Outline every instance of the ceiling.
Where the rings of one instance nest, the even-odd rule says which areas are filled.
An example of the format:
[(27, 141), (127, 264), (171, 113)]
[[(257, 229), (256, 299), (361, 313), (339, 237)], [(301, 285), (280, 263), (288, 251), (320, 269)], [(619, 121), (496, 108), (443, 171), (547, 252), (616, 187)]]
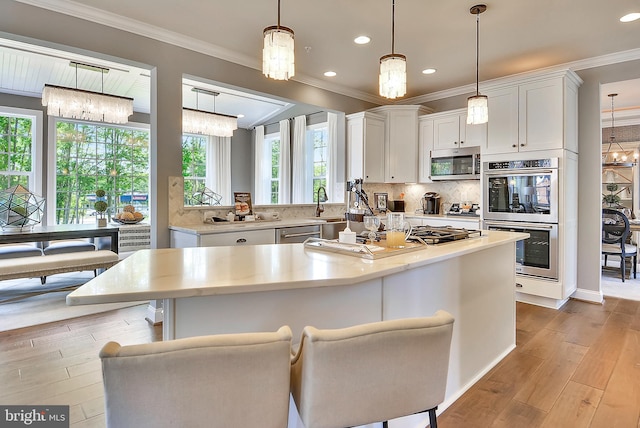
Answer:
[[(587, 60), (625, 51), (639, 58), (640, 20), (622, 24), (618, 19), (628, 12), (640, 12), (638, 0), (511, 1), (487, 1), (487, 11), (480, 16), (480, 80), (485, 81), (528, 71), (568, 64), (574, 69), (586, 68)], [(391, 52), (391, 0), (290, 0), (281, 2), (281, 25), (293, 28), (296, 38), (296, 80), (371, 102), (389, 103), (378, 96), (378, 58)], [(17, 0), (22, 2), (69, 14), (197, 50), (204, 50), (218, 57), (257, 69), (261, 68), (262, 28), (277, 24), (277, 2), (261, 0), (227, 1), (178, 0), (45, 0)], [(477, 2), (456, 0), (441, 1), (397, 0), (395, 19), (395, 52), (407, 55), (408, 75), (406, 101), (453, 88), (472, 90), (475, 80), (475, 42), (476, 18), (468, 10)], [(0, 54), (0, 91), (30, 93), (38, 97), (44, 83), (71, 85), (75, 80), (75, 70), (68, 66), (69, 55), (50, 63), (42, 57), (19, 50), (7, 51), (3, 49)], [(105, 79), (105, 91), (134, 97), (140, 111), (148, 111), (148, 74), (143, 70), (130, 70), (126, 73), (109, 72), (109, 88)], [(241, 127), (248, 127), (293, 106), (285, 100), (269, 100), (265, 97), (261, 101), (274, 104), (272, 110), (265, 106), (258, 115), (244, 121)], [(615, 108), (637, 108), (640, 104), (638, 84), (631, 84), (633, 91), (620, 87)], [(226, 106), (222, 95), (216, 99), (216, 111), (227, 114), (242, 114), (238, 99)], [(352, 41), (358, 35), (368, 35), (372, 41), (366, 45), (357, 45)], [(185, 106), (194, 108), (190, 88), (186, 88)], [(427, 67), (438, 69), (435, 74), (425, 75), (420, 72)], [(338, 74), (331, 78), (322, 76), (329, 69)], [(610, 105), (610, 99), (604, 94), (603, 106)]]

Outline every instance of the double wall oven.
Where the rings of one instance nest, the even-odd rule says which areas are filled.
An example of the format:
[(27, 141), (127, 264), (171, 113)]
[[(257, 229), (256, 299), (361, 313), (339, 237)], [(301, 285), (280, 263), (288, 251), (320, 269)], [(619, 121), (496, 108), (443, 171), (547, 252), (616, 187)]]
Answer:
[(502, 230), (529, 233), (530, 238), (516, 243), (516, 270), (518, 274), (553, 280), (558, 280), (558, 213), (559, 207), (558, 188), (558, 158), (528, 160), (484, 162), (483, 190), (485, 199), (483, 214), (486, 230)]

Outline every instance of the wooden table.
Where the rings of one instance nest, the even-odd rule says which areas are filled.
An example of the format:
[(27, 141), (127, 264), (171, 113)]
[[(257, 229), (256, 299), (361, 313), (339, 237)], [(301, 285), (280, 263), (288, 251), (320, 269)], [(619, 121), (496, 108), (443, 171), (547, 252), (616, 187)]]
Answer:
[(118, 235), (119, 227), (115, 226), (99, 227), (92, 225), (85, 225), (71, 224), (69, 225), (41, 226), (34, 226), (33, 228), (15, 229), (3, 229), (0, 233), (0, 244), (35, 242), (41, 242), (66, 239), (108, 237), (110, 238), (110, 250), (118, 254)]

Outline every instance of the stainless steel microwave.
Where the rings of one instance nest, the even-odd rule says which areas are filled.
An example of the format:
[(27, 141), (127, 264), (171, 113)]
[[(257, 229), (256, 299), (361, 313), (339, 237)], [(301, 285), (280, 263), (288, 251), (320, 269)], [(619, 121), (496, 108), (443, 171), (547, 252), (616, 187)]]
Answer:
[(430, 179), (434, 181), (443, 180), (467, 180), (471, 179), (480, 180), (480, 147), (468, 147), (470, 148), (430, 151)]

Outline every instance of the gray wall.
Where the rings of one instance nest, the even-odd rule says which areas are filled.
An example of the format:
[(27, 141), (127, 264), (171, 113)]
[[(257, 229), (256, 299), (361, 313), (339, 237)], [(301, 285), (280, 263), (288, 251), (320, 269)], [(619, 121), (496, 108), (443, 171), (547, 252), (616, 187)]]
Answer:
[(600, 279), (601, 207), (601, 134), (600, 86), (607, 83), (640, 78), (640, 60), (636, 60), (618, 64), (594, 68), (577, 72), (584, 82), (579, 90), (579, 153), (578, 252), (578, 288), (587, 292), (600, 293)]
[(151, 213), (154, 220), (152, 227), (152, 246), (158, 248), (169, 247), (168, 214), (168, 176), (181, 176), (181, 133), (182, 77), (186, 74), (241, 87), (324, 108), (349, 113), (360, 111), (375, 106), (369, 103), (296, 82), (276, 82), (265, 78), (259, 70), (248, 68), (195, 52), (133, 34), (13, 1), (3, 1), (0, 17), (0, 37), (7, 37), (125, 63), (134, 63), (138, 66), (149, 69), (151, 76), (151, 110), (149, 121), (151, 128)]
[(254, 161), (252, 139), (252, 132), (244, 129), (238, 128), (234, 133), (231, 144), (231, 180), (233, 192), (251, 192), (254, 186), (254, 169), (253, 165)]

